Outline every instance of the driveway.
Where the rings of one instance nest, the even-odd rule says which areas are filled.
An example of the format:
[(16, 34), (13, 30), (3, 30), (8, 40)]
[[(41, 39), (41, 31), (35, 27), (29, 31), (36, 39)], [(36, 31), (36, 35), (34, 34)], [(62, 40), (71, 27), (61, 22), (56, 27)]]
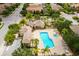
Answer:
[[(71, 17), (76, 16), (76, 14), (67, 14), (63, 12), (62, 11), (60, 16), (65, 18), (66, 19), (70, 21), (72, 21), (72, 25), (78, 25), (79, 23)], [(51, 4), (51, 8), (52, 6), (57, 8), (53, 8), (57, 10), (62, 8), (62, 7), (56, 4), (52, 3)]]
[(71, 17), (76, 16), (76, 14), (67, 14), (63, 12), (61, 12), (61, 16), (70, 21), (72, 21), (72, 25), (78, 25), (79, 23)]
[(22, 10), (23, 4), (22, 4), (17, 8), (16, 9), (10, 16), (9, 16), (5, 18), (2, 18), (4, 23), (4, 25), (0, 30), (0, 55), (4, 55), (2, 56), (7, 55), (11, 55), (12, 52), (20, 46), (20, 41), (22, 40), (15, 40), (13, 44), (10, 46), (5, 46), (5, 42), (4, 39), (6, 32), (7, 34), (8, 28), (8, 27), (10, 24), (17, 23), (22, 19), (22, 15), (21, 17), (20, 12)]

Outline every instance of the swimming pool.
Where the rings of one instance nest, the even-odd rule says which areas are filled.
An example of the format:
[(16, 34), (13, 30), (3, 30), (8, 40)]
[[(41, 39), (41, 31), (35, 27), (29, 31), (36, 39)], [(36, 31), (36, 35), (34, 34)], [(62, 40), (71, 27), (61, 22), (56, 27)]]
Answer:
[(44, 48), (48, 47), (49, 48), (53, 48), (54, 47), (54, 43), (49, 37), (48, 32), (40, 32), (40, 37), (43, 42), (44, 46)]

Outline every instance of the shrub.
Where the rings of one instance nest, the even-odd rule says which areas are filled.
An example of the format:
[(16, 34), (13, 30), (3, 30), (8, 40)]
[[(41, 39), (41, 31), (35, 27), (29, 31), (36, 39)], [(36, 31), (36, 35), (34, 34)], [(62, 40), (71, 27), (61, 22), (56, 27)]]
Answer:
[(4, 17), (11, 15), (9, 14), (13, 14), (12, 13), (15, 9), (16, 8), (20, 5), (18, 4), (19, 5), (15, 4), (13, 5), (5, 8), (7, 9), (5, 10), (1, 13)]
[(25, 3), (23, 7), (21, 12), (20, 13), (22, 16), (26, 16), (27, 12), (26, 8), (29, 6), (28, 3)]
[(19, 48), (13, 52), (12, 55), (15, 56), (33, 56), (32, 49), (30, 48)]
[(15, 37), (14, 33), (15, 35), (19, 30), (20, 28), (18, 24), (11, 24), (10, 26), (9, 24), (9, 28), (8, 26), (9, 30), (5, 36), (5, 40), (7, 44), (7, 45), (11, 45), (13, 42), (15, 38)]
[(62, 11), (68, 14), (74, 14), (75, 10), (72, 8), (71, 8), (70, 4), (66, 3), (62, 3), (64, 4), (60, 4), (58, 5), (62, 6), (63, 10), (62, 8)]
[(2, 18), (0, 18), (0, 22), (2, 22)]
[(19, 31), (20, 27), (18, 24), (12, 24), (7, 27), (11, 30), (9, 31), (12, 31), (13, 33), (17, 33)]
[(33, 14), (29, 12), (26, 14), (26, 19), (32, 19), (33, 18)]
[(22, 19), (19, 24), (23, 25), (26, 24), (27, 24), (27, 20), (26, 19)]
[(50, 16), (52, 12), (52, 9), (50, 3), (46, 3), (43, 11), (43, 15), (48, 16)]
[(76, 20), (79, 19), (79, 17), (75, 16), (71, 17)]
[(15, 38), (15, 35), (9, 32), (8, 32), (5, 37), (6, 44), (8, 45), (12, 44)]
[(52, 18), (56, 18), (60, 16), (60, 12), (58, 11), (52, 11), (51, 16)]
[(75, 55), (79, 55), (79, 36), (72, 31), (69, 26), (71, 25), (71, 22), (63, 19), (63, 20), (58, 19), (54, 22), (56, 26), (62, 35), (64, 40), (65, 40), (68, 45), (72, 51), (72, 53), (73, 51)]
[(0, 21), (0, 25), (1, 27), (1, 23)]
[(79, 17), (75, 16), (71, 17), (75, 20), (77, 20), (78, 23), (79, 21)]
[(69, 28), (69, 26), (70, 26), (72, 22), (64, 19), (65, 18), (57, 18), (59, 19), (55, 20), (54, 24), (56, 28), (57, 27), (60, 31), (63, 31), (61, 30), (65, 28)]

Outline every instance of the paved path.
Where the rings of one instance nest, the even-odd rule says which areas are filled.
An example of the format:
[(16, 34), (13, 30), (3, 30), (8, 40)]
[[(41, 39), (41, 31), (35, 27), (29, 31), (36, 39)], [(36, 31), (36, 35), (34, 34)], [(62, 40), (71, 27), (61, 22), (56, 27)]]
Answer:
[(61, 12), (61, 16), (68, 20), (72, 21), (72, 25), (78, 25), (79, 23), (71, 17), (76, 16), (76, 14), (67, 14), (63, 12)]
[[(71, 17), (76, 16), (76, 14), (67, 14), (63, 12), (61, 12), (61, 16), (68, 20), (72, 21), (73, 26), (74, 25), (78, 25), (79, 23)], [(51, 3), (51, 7), (54, 6), (55, 7), (59, 7), (62, 8), (62, 7), (53, 3)], [(56, 9), (57, 8), (55, 8), (55, 9)]]
[(22, 10), (23, 4), (21, 4), (11, 15), (5, 18), (3, 18), (4, 25), (0, 31), (0, 55), (11, 55), (12, 51), (14, 51), (14, 49), (18, 48), (20, 44), (19, 45), (20, 41), (21, 40), (15, 40), (13, 44), (11, 46), (7, 46), (3, 45), (5, 44), (4, 38), (6, 33), (7, 33), (8, 29), (8, 27), (10, 24), (17, 23), (22, 19), (22, 15), (21, 17), (20, 12)]

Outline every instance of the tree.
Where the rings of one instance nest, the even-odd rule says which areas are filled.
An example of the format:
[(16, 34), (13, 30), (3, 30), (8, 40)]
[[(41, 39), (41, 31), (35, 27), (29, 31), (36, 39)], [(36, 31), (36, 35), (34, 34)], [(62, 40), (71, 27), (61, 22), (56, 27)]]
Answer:
[(39, 56), (38, 55), (40, 49), (38, 48), (33, 48), (33, 50), (32, 51), (35, 56)]
[(34, 55), (37, 56), (39, 52), (38, 43), (39, 45), (39, 40), (37, 39), (32, 39), (31, 43), (33, 48), (32, 50)]
[(74, 9), (72, 8), (71, 8), (70, 4), (66, 3), (64, 3), (63, 5), (62, 3), (63, 10), (61, 10), (68, 14), (73, 14), (74, 13)]
[(72, 22), (67, 20), (63, 18), (62, 19), (60, 18), (56, 19), (54, 22), (54, 27), (55, 25), (58, 29), (58, 30), (62, 31), (63, 28), (69, 28), (69, 26), (70, 26)]
[(23, 15), (21, 16), (26, 16), (26, 15), (28, 11), (25, 9), (30, 5), (27, 3), (26, 2), (23, 6), (22, 11), (20, 13)]
[(44, 55), (49, 55), (49, 53), (50, 51), (48, 47), (47, 47), (44, 49), (43, 50)]
[(39, 42), (39, 40), (37, 39), (35, 39), (35, 46), (37, 49)]
[(68, 33), (68, 31), (65, 27), (63, 30), (62, 28), (62, 33), (63, 35), (67, 35)]
[(39, 14), (35, 14), (34, 17), (34, 18), (38, 20), (39, 18), (40, 20), (40, 15)]
[(38, 43), (39, 45), (39, 40), (37, 39), (32, 39), (31, 41), (32, 47), (38, 48), (37, 47)]
[(54, 18), (56, 18), (60, 16), (60, 12), (58, 11), (54, 11), (54, 9), (51, 13), (51, 17)]
[(2, 22), (2, 18), (0, 18), (0, 22)]
[(22, 19), (20, 22), (20, 24), (24, 25), (27, 24), (27, 20), (26, 19)]
[(43, 12), (45, 16), (50, 16), (52, 12), (52, 9), (50, 3), (46, 3), (44, 8)]
[(20, 27), (18, 24), (12, 24), (7, 27), (14, 33), (17, 33), (19, 31)]
[(13, 52), (12, 55), (15, 56), (32, 56), (33, 54), (32, 53), (32, 49), (30, 48), (19, 48)]
[(32, 13), (28, 12), (26, 15), (26, 19), (32, 19), (33, 15)]
[(15, 38), (15, 35), (11, 33), (8, 32), (5, 37), (5, 42), (6, 40), (7, 45), (12, 44)]
[(16, 9), (19, 5), (16, 7), (16, 4), (14, 4), (10, 6), (5, 8), (5, 9), (1, 14), (5, 17), (10, 15), (15, 9), (15, 7)]

